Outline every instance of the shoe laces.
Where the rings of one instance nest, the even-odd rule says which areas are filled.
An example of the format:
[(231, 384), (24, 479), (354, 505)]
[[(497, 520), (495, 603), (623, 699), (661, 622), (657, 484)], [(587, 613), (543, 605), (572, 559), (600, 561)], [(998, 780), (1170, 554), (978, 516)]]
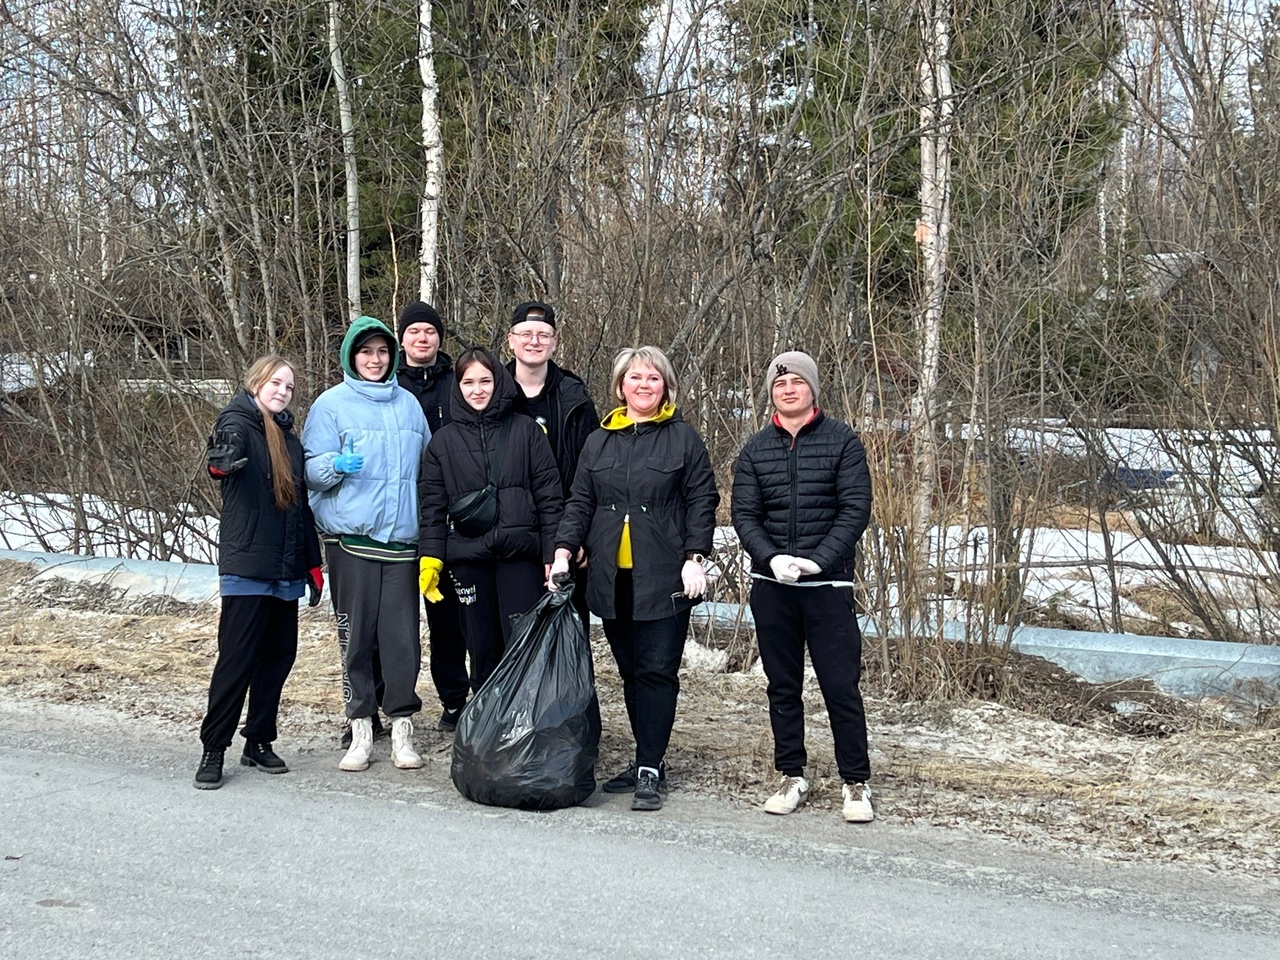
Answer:
[(805, 793), (806, 782), (803, 777), (784, 777), (778, 791), (780, 795), (789, 796), (794, 792), (797, 796)]
[(371, 726), (366, 726), (363, 724), (352, 723), (352, 748), (359, 746), (367, 748), (372, 745), (373, 737), (373, 731)]
[(871, 794), (868, 786), (864, 783), (847, 783), (843, 785), (844, 800), (851, 802), (871, 802)]
[(658, 792), (660, 780), (660, 774), (650, 768), (645, 768), (637, 773), (637, 790), (642, 789), (654, 792)]

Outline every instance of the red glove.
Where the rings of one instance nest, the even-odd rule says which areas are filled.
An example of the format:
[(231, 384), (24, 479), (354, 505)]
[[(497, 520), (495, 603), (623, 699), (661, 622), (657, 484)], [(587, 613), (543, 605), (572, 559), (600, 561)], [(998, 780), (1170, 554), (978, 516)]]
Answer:
[(324, 585), (324, 580), (322, 568), (318, 566), (309, 570), (307, 575), (308, 607), (315, 607), (320, 603)]

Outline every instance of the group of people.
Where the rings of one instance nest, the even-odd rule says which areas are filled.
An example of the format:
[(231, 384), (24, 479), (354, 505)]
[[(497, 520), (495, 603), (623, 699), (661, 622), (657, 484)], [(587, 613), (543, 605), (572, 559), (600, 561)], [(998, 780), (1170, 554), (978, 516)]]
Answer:
[[(667, 774), (665, 759), (676, 714), (681, 661), (692, 608), (703, 598), (720, 497), (706, 445), (679, 411), (680, 381), (667, 355), (653, 346), (623, 349), (614, 360), (609, 390), (616, 407), (601, 419), (582, 380), (553, 362), (559, 332), (551, 305), (533, 300), (514, 308), (507, 340), (513, 358), (505, 365), (486, 347), (468, 347), (454, 360), (441, 350), (446, 326), (430, 304), (414, 302), (401, 313), (396, 331), (368, 316), (353, 322), (339, 348), (344, 380), (315, 399), (299, 439), (289, 412), (296, 372), (281, 356), (266, 356), (249, 368), (242, 388), (218, 417), (207, 447), (207, 470), (223, 487), (219, 566), (223, 610), (195, 787), (216, 789), (247, 696), (242, 764), (277, 774), (289, 768), (272, 749), (281, 692), (297, 652), (297, 600), (319, 604), (324, 586), (323, 544), (341, 653), (344, 708), (350, 723), (340, 770), (367, 770), (384, 715), (390, 719), (391, 759), (398, 769), (420, 768), (412, 719), (423, 707), (416, 690), (421, 660), (418, 593), (426, 599), (432, 680), (442, 707), (437, 728), (452, 732), (470, 693), (482, 687), (505, 653), (513, 617), (534, 605), (542, 591), (572, 584), (574, 605), (586, 628), (592, 612), (600, 619), (619, 672), (636, 753), (625, 769), (603, 783), (604, 792), (631, 794), (634, 810), (661, 810)], [(805, 649), (809, 651), (831, 722), (843, 790), (842, 817), (855, 823), (874, 820), (864, 708), (859, 690), (861, 647), (852, 588), (855, 547), (869, 521), (872, 493), (865, 451), (853, 429), (821, 411), (817, 365), (807, 354), (791, 351), (775, 357), (766, 374), (771, 420), (744, 445), (734, 469), (731, 519), (753, 566), (751, 604), (764, 671), (780, 784), (763, 809), (785, 815), (802, 807), (809, 795), (803, 700)]]

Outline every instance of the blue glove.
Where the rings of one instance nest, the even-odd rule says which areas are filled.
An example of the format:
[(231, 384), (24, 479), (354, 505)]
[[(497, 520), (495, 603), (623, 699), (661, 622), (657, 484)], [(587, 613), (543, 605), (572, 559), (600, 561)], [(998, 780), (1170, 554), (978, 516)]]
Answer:
[(362, 469), (364, 461), (363, 455), (354, 453), (352, 440), (348, 438), (345, 449), (334, 458), (333, 465), (335, 472), (342, 474), (356, 474)]

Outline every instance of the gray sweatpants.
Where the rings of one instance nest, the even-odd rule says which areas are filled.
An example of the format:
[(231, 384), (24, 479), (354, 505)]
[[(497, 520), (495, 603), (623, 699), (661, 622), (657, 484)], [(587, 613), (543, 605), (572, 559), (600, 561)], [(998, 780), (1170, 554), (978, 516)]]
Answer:
[(385, 562), (352, 556), (339, 543), (326, 543), (326, 553), (343, 666), (343, 695), (346, 716), (351, 719), (373, 716), (378, 710), (373, 673), (373, 654), (377, 649), (385, 685), (382, 708), (388, 717), (407, 717), (420, 711), (422, 703), (415, 691), (421, 660), (416, 562)]

